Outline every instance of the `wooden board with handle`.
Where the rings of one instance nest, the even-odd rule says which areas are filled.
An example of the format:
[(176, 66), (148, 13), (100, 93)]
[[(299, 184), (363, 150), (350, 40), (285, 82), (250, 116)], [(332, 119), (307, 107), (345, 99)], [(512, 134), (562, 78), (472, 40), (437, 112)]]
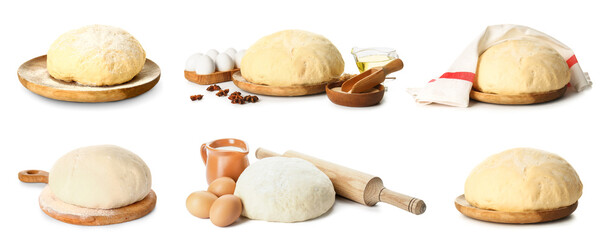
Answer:
[[(112, 209), (93, 209), (81, 207), (65, 203), (55, 197), (52, 193), (48, 184), (43, 190), (39, 198), (39, 205), (42, 211), (51, 217), (60, 221), (72, 224), (81, 225), (93, 226), (115, 224), (134, 220), (142, 217), (148, 214), (155, 208), (157, 197), (153, 190), (143, 199), (134, 203), (123, 207)], [(26, 183), (48, 183), (48, 172), (39, 170), (26, 170), (19, 172), (18, 176), (19, 180)]]
[(351, 200), (371, 207), (379, 202), (384, 202), (392, 205), (417, 215), (424, 213), (426, 209), (426, 205), (422, 200), (392, 191), (384, 187), (382, 180), (378, 177), (374, 176), (352, 169), (313, 157), (293, 151), (288, 151), (281, 155), (262, 148), (259, 148), (256, 152), (256, 157), (259, 159), (276, 156), (293, 157), (302, 159), (310, 162), (327, 175), (332, 182), (337, 194)]

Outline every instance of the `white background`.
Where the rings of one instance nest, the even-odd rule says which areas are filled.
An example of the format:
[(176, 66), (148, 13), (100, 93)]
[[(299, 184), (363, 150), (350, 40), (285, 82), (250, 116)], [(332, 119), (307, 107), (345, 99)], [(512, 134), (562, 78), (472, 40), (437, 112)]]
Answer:
[[(507, 239), (536, 237), (562, 239), (591, 234), (603, 234), (605, 166), (604, 151), (604, 67), (604, 5), (596, 1), (273, 1), (105, 1), (4, 1), (0, 9), (2, 32), (0, 48), (1, 160), (0, 172), (2, 212), (0, 238), (99, 239), (116, 238), (233, 239), (240, 237), (259, 239), (308, 239), (313, 237), (366, 238), (430, 238)], [(279, 152), (292, 149), (382, 177), (387, 188), (423, 199), (429, 205), (425, 214), (417, 216), (383, 203), (367, 207), (339, 198), (330, 212), (318, 219), (301, 223), (287, 224), (240, 219), (238, 223), (228, 228), (216, 228), (210, 221), (194, 218), (184, 207), (189, 192), (206, 189), (205, 170), (198, 152), (202, 143), (224, 137), (235, 137), (247, 141), (253, 151), (260, 146)], [(389, 90), (380, 106), (365, 108), (350, 108), (334, 105), (323, 95), (287, 98), (261, 96), (257, 104), (234, 105), (205, 91), (205, 87), (190, 83), (183, 78), (183, 63), (191, 53), (211, 49), (246, 48), (263, 36), (283, 29), (303, 29), (324, 35), (339, 48), (346, 63), (346, 72), (355, 73), (357, 69), (349, 52), (352, 47), (384, 46), (396, 48), (405, 63), (404, 70), (396, 74), (397, 80), (386, 83)], [(489, 24), (511, 23), (526, 25), (547, 33), (573, 48), (583, 69), (591, 74), (595, 87), (579, 94), (569, 91), (563, 99), (551, 103), (528, 106), (500, 106), (473, 102), (469, 108), (416, 105), (405, 88), (423, 86), (427, 81), (442, 74), (467, 44)], [(62, 33), (89, 24), (106, 24), (120, 27), (130, 32), (142, 43), (150, 59), (159, 64), (163, 72), (159, 84), (145, 95), (119, 102), (92, 104), (62, 102), (41, 97), (26, 90), (18, 81), (16, 71), (21, 63), (45, 53), (52, 42)], [(17, 178), (18, 171), (28, 169), (49, 170), (60, 156), (77, 147), (106, 143), (120, 145), (140, 155), (148, 163), (153, 175), (153, 188), (158, 194), (157, 208), (149, 215), (136, 221), (104, 227), (85, 227), (66, 224), (46, 216), (38, 207), (37, 198), (44, 185), (20, 183)], [(472, 168), (486, 157), (513, 147), (534, 147), (560, 154), (574, 166), (585, 186), (577, 211), (567, 219), (547, 224), (515, 225), (486, 223), (464, 217), (454, 208), (453, 199), (463, 193), (464, 181)], [(191, 94), (206, 94), (202, 101), (190, 102)], [(235, 89), (231, 83), (222, 83), (221, 87)], [(253, 164), (257, 160), (252, 153), (248, 156)]]

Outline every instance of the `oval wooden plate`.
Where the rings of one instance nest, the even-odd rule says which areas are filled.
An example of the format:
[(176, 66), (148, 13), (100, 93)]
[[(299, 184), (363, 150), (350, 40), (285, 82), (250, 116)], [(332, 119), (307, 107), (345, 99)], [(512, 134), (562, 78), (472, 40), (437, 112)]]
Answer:
[(232, 81), (232, 77), (233, 73), (239, 71), (239, 68), (228, 71), (217, 72), (205, 75), (199, 75), (194, 71), (184, 71), (184, 77), (188, 80), (194, 83), (202, 85), (207, 85), (219, 83), (223, 82)]
[(78, 102), (106, 102), (122, 100), (138, 96), (153, 88), (160, 79), (160, 67), (148, 58), (141, 72), (130, 81), (116, 86), (104, 86), (98, 87), (81, 85), (74, 82), (67, 82), (55, 79), (50, 76), (46, 68), (46, 54), (23, 63), (18, 70), (18, 76), (22, 85), (29, 90), (37, 94), (48, 98), (65, 101)]
[[(60, 221), (72, 224), (90, 226), (107, 225), (121, 223), (141, 218), (149, 213), (155, 208), (157, 197), (153, 190), (143, 199), (134, 203), (120, 208), (110, 209), (92, 209), (77, 206), (63, 202), (54, 196), (48, 184), (42, 191), (39, 197), (39, 205), (42, 211), (51, 217)], [(22, 182), (33, 183), (48, 183), (48, 172), (37, 170), (27, 170), (19, 173), (19, 178)]]
[(459, 212), (468, 217), (484, 221), (500, 223), (514, 223), (518, 224), (547, 222), (552, 221), (566, 217), (572, 214), (577, 209), (578, 202), (566, 207), (550, 210), (519, 212), (503, 212), (478, 208), (473, 206), (467, 202), (464, 195), (461, 195), (455, 199), (455, 206)]
[(263, 85), (252, 83), (243, 78), (240, 71), (238, 71), (233, 73), (233, 81), (236, 86), (243, 90), (248, 92), (262, 95), (279, 96), (298, 96), (311, 95), (321, 93), (325, 91), (325, 87), (328, 83), (317, 84), (313, 85), (295, 86), (277, 87), (273, 86)]
[(496, 104), (511, 105), (523, 105), (541, 103), (552, 101), (557, 99), (561, 97), (565, 94), (567, 87), (563, 87), (563, 88), (553, 91), (542, 93), (525, 94), (515, 95), (502, 95), (482, 92), (472, 89), (470, 93), (470, 98), (477, 101)]

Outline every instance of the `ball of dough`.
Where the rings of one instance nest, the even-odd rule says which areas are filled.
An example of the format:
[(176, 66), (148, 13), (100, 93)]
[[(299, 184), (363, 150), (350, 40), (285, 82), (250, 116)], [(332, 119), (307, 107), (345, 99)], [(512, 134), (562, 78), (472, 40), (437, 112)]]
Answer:
[(241, 61), (241, 72), (243, 77), (249, 82), (274, 86), (286, 86), (309, 85), (324, 83), (334, 81), (344, 72), (344, 62), (340, 53), (336, 47), (327, 39), (320, 35), (309, 32), (297, 30), (286, 30), (269, 35), (264, 37), (259, 40), (247, 50)]
[(109, 209), (122, 207), (141, 200), (149, 194), (151, 187), (151, 174), (148, 167), (139, 156), (121, 147), (110, 145), (98, 145), (79, 148), (64, 155), (55, 163), (49, 174), (49, 185), (52, 192), (57, 198), (66, 203), (88, 208)]
[(480, 57), (478, 61), (477, 72), (476, 78), (473, 85), (475, 89), (487, 93), (492, 93), (506, 95), (513, 95), (529, 93), (540, 93), (552, 91), (562, 88), (570, 81), (571, 75), (569, 67), (563, 57), (555, 50), (546, 44), (535, 41), (523, 40), (510, 40), (491, 47), (484, 52)]
[(121, 29), (115, 27), (99, 25), (90, 25), (82, 28), (70, 31), (60, 36), (51, 46), (47, 54), (47, 70), (52, 77), (69, 82), (74, 81), (84, 85), (95, 86), (115, 85), (130, 81), (135, 76), (141, 71), (146, 60), (146, 54), (140, 43), (129, 33)]
[(562, 158), (554, 154), (540, 150), (528, 148), (515, 148), (490, 156), (475, 168), (466, 180), (465, 187), (465, 198), (472, 205), (479, 208), (510, 212), (516, 212), (554, 209), (574, 204), (581, 197), (583, 186), (576, 172), (571, 165)]
[(303, 221), (315, 218), (323, 214), (333, 206), (335, 199), (335, 191), (331, 181), (327, 176), (312, 164), (304, 160), (295, 158), (277, 157), (270, 157), (258, 161), (244, 170), (238, 179), (234, 195), (240, 197), (243, 204), (242, 215), (248, 218), (276, 222), (294, 222)]

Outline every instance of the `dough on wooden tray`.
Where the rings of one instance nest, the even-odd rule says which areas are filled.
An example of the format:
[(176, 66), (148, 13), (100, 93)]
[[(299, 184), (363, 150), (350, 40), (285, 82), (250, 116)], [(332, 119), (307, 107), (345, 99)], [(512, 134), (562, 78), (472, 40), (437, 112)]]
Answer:
[(129, 81), (141, 71), (146, 60), (146, 54), (140, 43), (129, 33), (121, 29), (115, 27), (100, 25), (91, 25), (74, 30), (68, 32), (60, 36), (51, 46), (47, 54), (47, 70), (52, 77), (69, 82), (74, 81), (83, 85), (96, 86), (116, 85)]
[(53, 194), (63, 202), (87, 208), (109, 209), (122, 207), (140, 201), (148, 195), (151, 189), (151, 172), (143, 160), (132, 152), (117, 146), (109, 145), (98, 145), (79, 148), (64, 155), (54, 165), (49, 174), (49, 185)]
[(242, 215), (248, 218), (276, 222), (295, 222), (309, 220), (322, 215), (333, 206), (335, 199), (335, 191), (331, 181), (325, 174), (309, 162), (297, 158), (275, 157), (270, 157), (258, 161), (245, 169), (238, 179), (234, 195), (241, 198), (243, 205)]
[(263, 84), (271, 86), (294, 86), (319, 84), (334, 81), (344, 72), (344, 62), (340, 53), (336, 47), (327, 39), (320, 35), (309, 32), (297, 30), (286, 30), (263, 37), (259, 40), (247, 50), (241, 61), (241, 71), (242, 75), (247, 81), (258, 84)]
[(474, 89), (487, 93), (492, 93), (506, 95), (513, 95), (531, 93), (540, 93), (552, 91), (562, 88), (570, 81), (571, 75), (570, 70), (564, 58), (555, 50), (546, 44), (537, 41), (525, 40), (509, 40), (491, 47), (486, 50), (478, 59), (477, 75), (473, 85)]
[(515, 148), (491, 156), (477, 166), (468, 177), (465, 184), (465, 198), (472, 205), (479, 208), (510, 212), (516, 212), (554, 209), (574, 204), (581, 197), (583, 186), (578, 175), (571, 165), (562, 158), (554, 154), (540, 150), (528, 148)]

